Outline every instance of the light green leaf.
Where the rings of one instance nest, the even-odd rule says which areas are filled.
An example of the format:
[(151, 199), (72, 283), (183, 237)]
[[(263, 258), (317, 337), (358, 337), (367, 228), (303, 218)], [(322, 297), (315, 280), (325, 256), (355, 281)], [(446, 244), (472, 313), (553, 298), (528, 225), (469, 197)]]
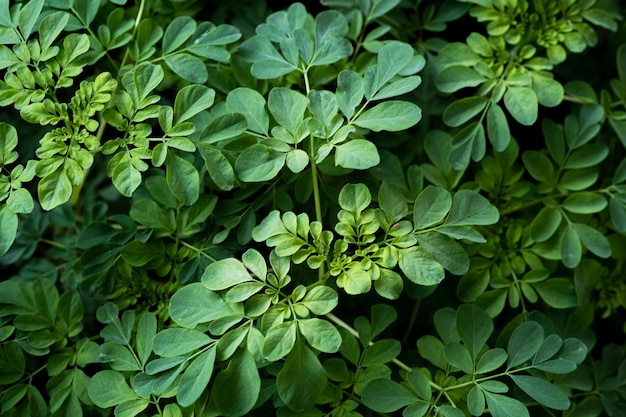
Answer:
[(170, 300), (169, 311), (171, 318), (180, 325), (187, 328), (193, 328), (199, 323), (205, 323), (227, 316), (234, 314), (219, 296), (215, 292), (211, 291), (200, 283), (192, 283), (182, 288), (175, 293)]
[(0, 122), (0, 165), (7, 165), (12, 163), (16, 161), (18, 157), (18, 153), (13, 151), (18, 143), (18, 137), (16, 129), (12, 125), (5, 122)]
[(525, 87), (509, 86), (504, 96), (504, 102), (507, 109), (512, 116), (521, 124), (529, 126), (536, 122), (538, 115), (538, 99), (536, 93), (529, 87)]
[(215, 96), (215, 92), (214, 90), (203, 85), (194, 84), (183, 87), (177, 94), (174, 105), (174, 126), (191, 118), (202, 111), (207, 109), (212, 106)]
[(261, 144), (254, 144), (243, 151), (238, 157), (235, 163), (235, 169), (240, 179), (246, 182), (260, 182), (272, 180), (276, 177), (285, 164), (286, 160), (286, 154), (268, 146)]
[(510, 375), (511, 378), (519, 388), (539, 403), (550, 408), (558, 410), (567, 410), (570, 406), (570, 401), (566, 394), (558, 388), (544, 379), (533, 376), (521, 375)]
[(254, 132), (267, 135), (269, 127), (269, 118), (265, 109), (265, 99), (260, 93), (255, 90), (243, 87), (239, 87), (229, 92), (226, 101), (228, 108), (233, 112), (241, 113), (245, 118), (249, 129)]
[(263, 349), (263, 354), (267, 360), (274, 362), (280, 360), (292, 350), (296, 341), (297, 326), (295, 321), (291, 321), (287, 322), (284, 322), (273, 327), (269, 330), (265, 338)]
[(572, 213), (586, 214), (590, 214), (599, 212), (606, 208), (608, 204), (607, 200), (601, 194), (593, 192), (587, 191), (585, 192), (580, 192), (571, 194), (564, 200), (562, 204), (565, 209)]
[(178, 53), (164, 57), (164, 61), (172, 71), (182, 78), (192, 83), (201, 84), (205, 83), (208, 79), (208, 72), (205, 63), (197, 57), (188, 53)]
[(358, 183), (360, 184), (346, 184), (340, 192), (338, 201), (341, 208), (353, 214), (358, 218), (361, 212), (367, 208), (371, 202), (371, 194), (366, 185)]
[(390, 413), (398, 410), (419, 400), (413, 393), (403, 386), (391, 380), (380, 378), (369, 382), (365, 387), (361, 395), (364, 404), (372, 410), (382, 413)]
[(18, 16), (17, 17), (17, 23), (21, 33), (24, 39), (28, 39), (32, 32), (36, 22), (39, 17), (42, 10), (44, 4), (44, 0), (31, 0), (22, 7)]
[(186, 369), (180, 381), (176, 397), (177, 401), (181, 406), (186, 407), (194, 404), (206, 389), (213, 373), (216, 353), (215, 347), (211, 347), (194, 359)]
[(46, 51), (51, 45), (68, 23), (69, 19), (69, 14), (62, 12), (54, 12), (43, 18), (39, 27), (39, 35), (41, 50)]
[(157, 325), (156, 316), (151, 313), (145, 313), (140, 319), (138, 323), (136, 337), (136, 350), (142, 366), (146, 363), (149, 358), (153, 348), (153, 343), (157, 329)]
[(260, 35), (255, 35), (242, 43), (239, 47), (239, 51), (244, 60), (253, 63), (251, 70), (253, 76), (260, 79), (271, 79), (280, 77), (293, 71), (297, 68), (287, 61), (276, 49), (270, 40), (266, 36)]
[(495, 370), (501, 366), (506, 362), (507, 358), (506, 351), (500, 348), (495, 348), (487, 351), (481, 355), (479, 360), (476, 366), (476, 373), (478, 374), (487, 373)]
[(199, 331), (181, 328), (167, 328), (157, 333), (154, 338), (153, 347), (154, 352), (160, 356), (169, 358), (184, 355), (209, 344), (214, 341), (209, 336)]
[(299, 126), (303, 119), (304, 113), (307, 107), (308, 101), (304, 95), (294, 90), (284, 87), (275, 87), (270, 91), (267, 104), (269, 110), (272, 114), (277, 122), (291, 133), (295, 135)]
[(448, 191), (440, 187), (429, 185), (419, 194), (415, 201), (413, 217), (414, 226), (416, 230), (421, 230), (439, 224), (446, 216), (452, 206), (452, 197)]
[(337, 84), (336, 97), (339, 108), (346, 118), (351, 119), (355, 112), (356, 107), (360, 104), (364, 96), (364, 82), (362, 77), (356, 72), (348, 70), (342, 70), (337, 77)]
[(470, 265), (470, 260), (464, 248), (457, 242), (445, 235), (435, 232), (415, 234), (415, 236), (420, 246), (427, 250), (433, 257), (438, 262), (447, 270), (456, 275), (463, 275), (468, 272)]
[(226, 258), (210, 264), (205, 270), (201, 279), (203, 285), (210, 290), (214, 291), (218, 291), (226, 289), (241, 283), (254, 281), (252, 277), (248, 272), (245, 266), (239, 261), (233, 258)]
[(335, 164), (344, 168), (351, 169), (358, 169), (362, 170), (374, 167), (380, 163), (380, 157), (376, 146), (371, 142), (365, 139), (354, 139), (335, 147)]
[(574, 223), (574, 226), (583, 245), (598, 257), (605, 258), (609, 258), (611, 255), (611, 247), (609, 241), (605, 235), (593, 227), (580, 223)]
[(398, 79), (381, 88), (370, 100), (381, 100), (402, 95), (410, 92), (414, 90), (421, 84), (422, 80), (420, 76), (415, 75)]
[(332, 64), (351, 55), (353, 51), (352, 45), (349, 40), (344, 38), (348, 31), (348, 23), (344, 15), (335, 10), (325, 10), (317, 15), (315, 19), (315, 42), (316, 50), (310, 65), (313, 66), (319, 66)]
[(315, 354), (305, 345), (303, 341), (299, 340), (286, 359), (282, 369), (278, 374), (276, 380), (276, 386), (278, 394), (291, 410), (296, 411), (302, 411), (314, 405), (321, 396), (325, 389), (327, 384), (327, 380), (326, 371)]
[(214, 380), (211, 392), (211, 397), (221, 414), (227, 416), (242, 416), (248, 413), (254, 406), (258, 399), (261, 388), (261, 381), (254, 358), (250, 352), (246, 349), (241, 349), (230, 361), (227, 368), (219, 373)]
[(562, 221), (562, 216), (561, 212), (558, 208), (550, 206), (545, 206), (540, 210), (531, 223), (531, 237), (537, 242), (544, 242), (554, 235)]
[(358, 126), (375, 131), (401, 131), (413, 126), (421, 120), (422, 112), (420, 108), (415, 104), (410, 102), (395, 100), (390, 100), (379, 104), (361, 114), (353, 123)]
[(420, 285), (429, 286), (438, 284), (444, 279), (445, 275), (443, 266), (435, 260), (433, 256), (425, 249), (421, 247), (414, 247), (399, 251), (399, 265), (403, 273), (413, 282)]
[(10, 211), (17, 214), (23, 213), (27, 214), (32, 212), (34, 208), (34, 202), (32, 197), (30, 193), (26, 188), (20, 188), (12, 191), (9, 195), (8, 199), (6, 200), (6, 204)]
[(123, 375), (119, 372), (111, 370), (105, 370), (97, 373), (90, 379), (88, 390), (89, 397), (99, 408), (108, 408), (127, 401), (133, 400), (138, 398), (126, 381)]
[(338, 305), (338, 293), (333, 289), (326, 286), (317, 286), (307, 292), (301, 303), (310, 310), (313, 314), (322, 315), (329, 313)]
[(484, 225), (493, 224), (497, 222), (499, 218), (499, 214), (498, 209), (494, 206), (484, 197), (474, 191), (466, 190), (459, 190), (453, 197), (452, 206), (449, 215), (444, 224), (448, 226), (453, 225)]
[(166, 180), (170, 190), (180, 204), (189, 206), (193, 204), (198, 200), (200, 193), (200, 181), (199, 174), (194, 165), (186, 160), (178, 156), (173, 152), (169, 152), (166, 161)]
[[(376, 92), (385, 84), (398, 74), (411, 60), (414, 54), (414, 50), (412, 46), (406, 43), (397, 41), (390, 41), (383, 46), (378, 52), (375, 78), (376, 82), (375, 88), (365, 88), (375, 92)], [(373, 94), (369, 94), (370, 98)]]
[(72, 185), (64, 169), (57, 169), (57, 170), (46, 176), (41, 179), (38, 185), (38, 195), (41, 206), (45, 210), (50, 210), (63, 204), (69, 200), (72, 194)]
[(163, 38), (162, 51), (165, 56), (178, 48), (193, 35), (196, 29), (196, 21), (192, 18), (188, 16), (178, 16), (171, 21), (165, 31)]
[(532, 80), (532, 88), (536, 95), (539, 104), (548, 107), (556, 107), (563, 101), (564, 95), (564, 88), (559, 82), (549, 77), (539, 74), (535, 72), (531, 72)]
[(295, 149), (288, 152), (286, 156), (286, 165), (292, 172), (297, 173), (301, 172), (305, 169), (309, 162), (309, 156), (304, 150), (300, 149)]
[(18, 218), (17, 214), (13, 213), (9, 209), (5, 204), (0, 207), (0, 230), (2, 230), (2, 233), (0, 233), (0, 256), (4, 255), (9, 249), (12, 245), (17, 235), (18, 223)]
[(298, 321), (298, 329), (307, 341), (313, 348), (326, 353), (334, 353), (338, 351), (342, 341), (341, 336), (336, 328), (328, 321), (317, 318), (312, 318), (308, 319), (303, 319)]
[(221, 190), (227, 191), (232, 189), (235, 184), (235, 175), (233, 167), (223, 154), (221, 150), (216, 147), (198, 144), (198, 150), (205, 162), (205, 166), (210, 177)]

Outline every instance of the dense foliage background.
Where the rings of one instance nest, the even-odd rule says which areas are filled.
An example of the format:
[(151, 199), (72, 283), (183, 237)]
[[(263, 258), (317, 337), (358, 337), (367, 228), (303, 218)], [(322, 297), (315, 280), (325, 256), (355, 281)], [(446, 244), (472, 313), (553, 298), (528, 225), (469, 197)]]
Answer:
[(455, 417), (489, 415), (496, 417), (552, 416), (573, 417), (622, 416), (626, 407), (625, 323), (626, 197), (626, 32), (619, 0), (326, 0), (316, 4), (266, 1), (126, 0), (0, 0), (0, 416), (357, 416), (386, 415)]

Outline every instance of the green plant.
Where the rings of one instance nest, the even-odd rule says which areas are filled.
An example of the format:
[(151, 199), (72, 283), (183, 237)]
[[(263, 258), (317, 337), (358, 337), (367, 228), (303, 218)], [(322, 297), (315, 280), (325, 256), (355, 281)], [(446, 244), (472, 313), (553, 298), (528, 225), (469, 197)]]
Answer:
[[(347, 416), (385, 415), (458, 417), (479, 415), (588, 417), (619, 416), (626, 404), (625, 326), (618, 320), (626, 301), (623, 266), (626, 243), (626, 46), (618, 44), (624, 33), (618, 1), (528, 0), (325, 0), (312, 11), (299, 2), (278, 8), (270, 2), (204, 2), (192, 0), (0, 0), (0, 267), (0, 416), (221, 416), (266, 415)], [(607, 64), (599, 69), (587, 63), (595, 59)]]

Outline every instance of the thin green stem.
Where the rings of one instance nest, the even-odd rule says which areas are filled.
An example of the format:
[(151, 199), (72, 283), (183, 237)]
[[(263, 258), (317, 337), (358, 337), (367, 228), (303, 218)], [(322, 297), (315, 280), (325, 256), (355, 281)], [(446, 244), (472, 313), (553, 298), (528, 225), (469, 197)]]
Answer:
[(215, 262), (218, 260), (204, 251), (184, 241), (176, 239), (177, 242), (190, 249), (194, 251), (200, 255)]

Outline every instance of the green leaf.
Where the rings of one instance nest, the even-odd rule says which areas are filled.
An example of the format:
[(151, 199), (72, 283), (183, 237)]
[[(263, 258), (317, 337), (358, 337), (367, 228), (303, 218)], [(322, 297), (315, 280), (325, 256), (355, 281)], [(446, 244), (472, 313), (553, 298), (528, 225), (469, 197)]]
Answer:
[(166, 180), (170, 190), (180, 204), (189, 206), (193, 204), (198, 200), (200, 193), (200, 180), (198, 172), (193, 164), (171, 152), (168, 152), (166, 163)]
[(12, 163), (18, 159), (18, 153), (13, 151), (18, 143), (18, 138), (17, 131), (15, 127), (5, 122), (0, 122), (0, 165), (7, 165)]
[(365, 139), (354, 139), (335, 147), (335, 164), (344, 168), (364, 170), (375, 166), (380, 163), (380, 157), (376, 146), (371, 142)]
[(65, 171), (65, 169), (57, 169), (57, 170), (46, 176), (41, 179), (38, 185), (38, 195), (40, 203), (43, 209), (48, 211), (63, 204), (69, 200), (72, 194), (72, 184)]
[(281, 323), (271, 328), (266, 335), (263, 348), (263, 354), (268, 361), (278, 361), (288, 354), (293, 348), (296, 342), (297, 330), (296, 322), (292, 321)]
[(569, 223), (564, 230), (561, 239), (561, 258), (564, 265), (569, 268), (575, 268), (580, 263), (582, 256), (582, 244), (576, 228), (574, 224)]
[(336, 62), (351, 55), (353, 51), (352, 44), (344, 37), (348, 32), (348, 23), (344, 15), (335, 10), (325, 10), (317, 15), (315, 19), (315, 38), (316, 50), (310, 65), (315, 66), (328, 65)]
[(200, 283), (193, 283), (182, 288), (175, 293), (170, 300), (169, 311), (171, 318), (180, 325), (187, 328), (193, 328), (199, 323), (206, 323), (227, 316), (234, 314), (219, 296), (215, 292), (211, 291)]
[(569, 279), (561, 278), (553, 278), (534, 284), (533, 287), (546, 304), (553, 308), (562, 309), (572, 308), (578, 306), (578, 300), (576, 295), (576, 291), (573, 284)]
[(157, 333), (154, 338), (153, 347), (154, 352), (160, 356), (169, 358), (177, 356), (181, 356), (203, 347), (214, 341), (211, 338), (202, 332), (194, 330), (181, 328), (167, 328)]
[(384, 339), (376, 342), (366, 348), (361, 359), (361, 366), (365, 367), (380, 363), (380, 364), (389, 362), (396, 358), (401, 353), (401, 346), (398, 340), (392, 339)]
[(399, 265), (402, 272), (406, 275), (408, 279), (417, 284), (427, 286), (435, 285), (441, 282), (444, 278), (445, 274), (443, 266), (435, 260), (433, 256), (425, 249), (421, 247), (414, 247), (399, 251)]
[(487, 131), (488, 137), (495, 151), (502, 152), (507, 148), (510, 142), (511, 136), (507, 119), (505, 114), (501, 107), (496, 103), (491, 103), (487, 112)]
[(500, 348), (495, 348), (489, 350), (482, 354), (476, 366), (476, 373), (478, 374), (487, 373), (495, 370), (501, 366), (506, 362), (507, 358), (506, 351)]
[(566, 394), (558, 388), (544, 379), (533, 376), (521, 375), (509, 375), (518, 387), (532, 398), (541, 404), (550, 408), (558, 410), (567, 410), (570, 406), (570, 401)]
[(504, 395), (492, 393), (487, 391), (483, 391), (486, 399), (489, 410), (494, 417), (529, 417), (529, 412), (525, 405), (518, 400)]
[(473, 69), (465, 66), (451, 66), (438, 73), (435, 81), (438, 89), (444, 93), (452, 93), (467, 87), (475, 87), (486, 81), (486, 78)]
[(24, 39), (28, 39), (32, 32), (36, 22), (39, 17), (42, 10), (44, 4), (44, 0), (31, 0), (23, 6), (21, 9), (17, 19), (17, 23), (21, 33)]
[(286, 154), (268, 146), (261, 144), (254, 144), (243, 151), (238, 157), (235, 163), (235, 169), (240, 179), (246, 182), (260, 182), (272, 180), (276, 177), (285, 164), (286, 160)]
[(145, 313), (140, 319), (137, 326), (136, 345), (137, 354), (143, 366), (149, 358), (153, 348), (153, 343), (157, 329), (157, 323), (155, 315), (151, 313)]
[(230, 416), (242, 416), (248, 413), (254, 406), (258, 399), (261, 388), (261, 381), (254, 358), (250, 352), (246, 349), (242, 349), (231, 359), (226, 369), (220, 372), (214, 380), (211, 392), (211, 397), (221, 415)]
[(535, 72), (531, 72), (532, 80), (532, 88), (536, 95), (539, 104), (548, 107), (556, 107), (563, 101), (564, 95), (564, 88), (559, 82), (549, 77), (541, 75)]
[(337, 77), (337, 83), (336, 98), (339, 108), (346, 118), (351, 119), (355, 112), (356, 107), (360, 104), (364, 96), (364, 80), (358, 73), (348, 70), (342, 70)]
[(260, 93), (255, 90), (243, 87), (239, 87), (229, 92), (226, 101), (228, 108), (232, 111), (242, 114), (246, 120), (248, 128), (254, 132), (267, 135), (269, 127), (269, 118), (265, 109), (265, 99)]
[(357, 126), (372, 130), (377, 132), (382, 130), (395, 132), (407, 129), (415, 125), (421, 120), (422, 112), (420, 108), (415, 104), (410, 102), (395, 100), (390, 100), (379, 104), (361, 114), (353, 123)]
[(88, 390), (89, 397), (94, 404), (101, 408), (108, 408), (127, 401), (133, 400), (138, 398), (126, 381), (123, 375), (119, 372), (111, 370), (105, 370), (97, 373), (92, 377), (89, 383)]
[(465, 250), (460, 244), (449, 237), (439, 233), (431, 232), (429, 233), (420, 233), (415, 235), (419, 245), (428, 251), (434, 258), (438, 262), (447, 270), (456, 275), (463, 275), (468, 272), (470, 265), (470, 259)]
[(98, 350), (98, 359), (104, 363), (108, 363), (114, 370), (121, 371), (137, 371), (141, 370), (141, 364), (138, 363), (133, 354), (127, 347), (112, 342), (108, 342), (101, 345)]
[(176, 397), (177, 401), (181, 406), (186, 407), (194, 404), (206, 389), (213, 373), (216, 353), (215, 347), (211, 347), (194, 359), (186, 369), (179, 383)]
[(198, 84), (206, 83), (208, 79), (208, 73), (206, 65), (202, 60), (195, 56), (188, 53), (177, 53), (165, 57), (164, 61), (172, 71), (182, 78), (190, 82)]
[(338, 293), (333, 289), (326, 286), (317, 286), (307, 292), (301, 303), (310, 310), (313, 314), (320, 315), (324, 315), (332, 311), (338, 304)]
[(17, 214), (13, 213), (9, 209), (5, 204), (0, 207), (0, 230), (2, 230), (2, 233), (0, 233), (0, 256), (4, 255), (9, 249), (12, 245), (17, 235), (18, 223), (18, 218)]
[[(394, 77), (410, 62), (413, 57), (414, 53), (413, 47), (409, 44), (397, 41), (392, 41), (385, 44), (378, 52), (376, 71), (376, 75), (374, 78), (376, 81), (374, 88), (365, 88), (374, 92), (378, 91), (380, 88)], [(368, 96), (370, 97), (374, 94), (370, 94)]]
[(299, 412), (308, 408), (317, 403), (327, 385), (327, 380), (326, 371), (315, 354), (299, 339), (292, 351), (289, 353), (281, 370), (276, 377), (276, 386), (278, 394), (291, 410)]
[(162, 51), (164, 55), (171, 53), (178, 48), (192, 36), (196, 29), (196, 21), (188, 16), (178, 16), (171, 21), (165, 31), (163, 38)]
[(370, 409), (380, 413), (391, 413), (409, 405), (419, 400), (411, 391), (396, 382), (386, 379), (380, 378), (369, 382), (365, 387), (361, 395), (364, 404)]
[(457, 330), (462, 340), (469, 351), (474, 361), (475, 361), (480, 351), (482, 350), (494, 329), (493, 322), (485, 311), (473, 304), (463, 304), (458, 308), (456, 320)]
[(537, 242), (544, 242), (554, 235), (562, 221), (562, 216), (561, 212), (558, 208), (550, 206), (545, 206), (540, 210), (531, 223), (531, 237)]
[(443, 221), (452, 206), (452, 197), (448, 191), (440, 187), (429, 185), (419, 194), (415, 201), (413, 217), (414, 226), (416, 230), (421, 230), (438, 224)]
[(244, 60), (253, 63), (251, 70), (252, 75), (256, 78), (261, 79), (271, 79), (280, 77), (293, 71), (297, 68), (285, 59), (276, 49), (270, 40), (266, 36), (260, 35), (255, 35), (243, 42), (239, 47), (239, 51)]
[(473, 374), (474, 370), (473, 363), (471, 355), (466, 346), (458, 342), (451, 342), (445, 345), (444, 350), (445, 355), (450, 365), (468, 374)]
[(473, 416), (479, 416), (483, 414), (485, 409), (485, 396), (479, 386), (474, 386), (470, 391), (467, 396), (467, 403), (468, 409)]
[(9, 342), (0, 347), (0, 384), (7, 385), (18, 382), (23, 376), (26, 368), (26, 360), (23, 352), (16, 342)]
[(504, 104), (511, 115), (521, 124), (529, 126), (536, 122), (538, 115), (538, 99), (536, 94), (530, 87), (525, 87), (509, 86), (504, 96)]
[(307, 341), (313, 348), (326, 353), (334, 353), (338, 351), (342, 340), (338, 330), (328, 321), (317, 318), (311, 318), (309, 319), (303, 319), (298, 321), (298, 329)]
[(306, 96), (294, 90), (284, 87), (275, 87), (270, 91), (267, 104), (269, 110), (272, 114), (277, 122), (291, 133), (295, 135), (302, 120), (308, 103)]
[(20, 214), (21, 213), (26, 214), (32, 212), (34, 208), (34, 202), (32, 197), (30, 193), (27, 189), (23, 188), (18, 188), (20, 189), (13, 190), (6, 201), (6, 205), (12, 213)]
[(205, 166), (210, 177), (221, 190), (227, 191), (233, 189), (235, 182), (235, 175), (233, 167), (223, 154), (221, 150), (215, 147), (198, 144), (198, 150), (205, 162)]
[(247, 271), (246, 267), (239, 261), (233, 258), (227, 258), (210, 264), (205, 270), (201, 279), (203, 285), (210, 290), (214, 291), (218, 291), (226, 289), (241, 283), (253, 281), (252, 277)]
[(451, 127), (457, 127), (462, 125), (479, 113), (484, 110), (488, 103), (488, 98), (477, 96), (473, 96), (467, 97), (455, 101), (446, 108), (442, 116), (444, 123)]
[(203, 85), (194, 84), (183, 87), (177, 94), (174, 105), (174, 126), (189, 119), (212, 106), (215, 96), (215, 92), (214, 90)]
[(586, 214), (590, 214), (599, 212), (606, 208), (608, 204), (607, 200), (600, 194), (588, 191), (586, 192), (580, 192), (571, 194), (564, 200), (562, 204), (565, 209), (572, 213)]
[(453, 196), (452, 207), (448, 216), (444, 224), (447, 226), (454, 225), (484, 225), (493, 224), (497, 222), (499, 218), (499, 214), (498, 209), (494, 206), (484, 197), (474, 191), (466, 190), (460, 190)]
[(511, 369), (522, 364), (534, 356), (541, 346), (544, 340), (544, 332), (542, 327), (538, 323), (531, 321), (520, 324), (512, 333), (508, 343), (507, 350), (508, 357), (507, 368)]
[(46, 51), (51, 45), (68, 23), (69, 19), (69, 14), (62, 12), (54, 12), (43, 18), (39, 27), (39, 35), (41, 50)]
[(612, 252), (608, 238), (602, 233), (593, 227), (580, 223), (574, 223), (574, 226), (579, 237), (583, 245), (598, 257), (605, 258), (609, 258)]
[(421, 76), (414, 75), (393, 81), (379, 90), (370, 100), (381, 100), (406, 94), (414, 90), (421, 84), (422, 80)]

